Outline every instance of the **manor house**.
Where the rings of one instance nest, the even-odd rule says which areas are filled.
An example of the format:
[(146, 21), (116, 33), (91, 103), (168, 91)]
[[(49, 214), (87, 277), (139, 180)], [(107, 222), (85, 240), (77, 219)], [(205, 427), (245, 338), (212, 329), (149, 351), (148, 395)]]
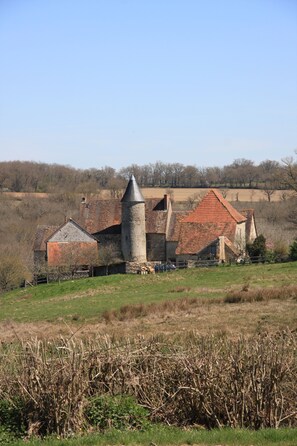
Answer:
[(35, 264), (45, 263), (49, 266), (56, 266), (61, 264), (94, 265), (116, 262), (145, 264), (147, 262), (180, 262), (203, 259), (215, 259), (220, 262), (234, 261), (245, 255), (246, 243), (254, 240), (257, 236), (253, 209), (239, 212), (216, 190), (211, 188), (195, 209), (184, 211), (173, 210), (171, 199), (167, 194), (161, 199), (144, 199), (135, 179), (132, 175), (121, 199), (99, 200), (83, 199), (80, 205), (80, 212), (77, 221), (70, 219), (59, 227), (47, 226), (38, 226), (34, 246)]

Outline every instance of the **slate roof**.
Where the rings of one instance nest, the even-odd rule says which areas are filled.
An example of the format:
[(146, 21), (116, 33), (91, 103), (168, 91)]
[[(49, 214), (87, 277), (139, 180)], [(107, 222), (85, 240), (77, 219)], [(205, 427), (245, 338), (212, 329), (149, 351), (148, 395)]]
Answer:
[[(48, 239), (44, 242), (57, 238), (57, 241), (59, 241), (59, 234), (67, 225), (68, 227), (67, 233), (63, 235), (66, 236), (65, 242), (66, 241), (84, 241), (88, 239), (92, 239), (95, 241), (96, 239), (81, 226), (73, 220), (71, 218), (57, 228), (53, 233), (49, 235)], [(83, 235), (84, 239), (82, 240), (81, 235)]]
[(235, 209), (231, 205), (221, 194), (220, 192), (214, 189), (211, 189), (198, 205), (184, 220), (186, 222), (206, 223), (211, 222), (224, 222), (235, 221), (236, 223), (240, 223), (246, 221), (246, 218)]
[(205, 223), (189, 222), (184, 219), (181, 223), (180, 228), (179, 241), (176, 250), (176, 255), (185, 254), (196, 254), (209, 245), (219, 237), (223, 235), (233, 242), (236, 228), (236, 222), (234, 221), (213, 223), (209, 222)]
[(126, 202), (143, 203), (145, 202), (144, 198), (138, 185), (134, 176), (135, 175), (131, 175), (131, 177), (128, 183), (127, 187), (123, 196), (121, 202)]

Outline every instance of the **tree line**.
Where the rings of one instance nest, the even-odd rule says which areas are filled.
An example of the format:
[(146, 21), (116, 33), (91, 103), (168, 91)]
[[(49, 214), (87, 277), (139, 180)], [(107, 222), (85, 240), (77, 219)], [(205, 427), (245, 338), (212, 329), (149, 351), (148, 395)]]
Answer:
[(154, 163), (142, 165), (133, 164), (117, 170), (109, 166), (99, 168), (79, 169), (64, 165), (40, 163), (28, 161), (14, 161), (0, 162), (0, 191), (25, 192), (41, 192), (52, 193), (72, 191), (84, 193), (92, 192), (102, 189), (109, 189), (115, 193), (126, 185), (127, 180), (132, 173), (141, 187), (192, 188), (220, 187), (225, 188), (257, 188), (269, 191), (277, 189), (290, 188), (297, 190), (297, 162), (292, 156), (280, 162), (272, 160), (266, 160), (257, 165), (253, 161), (241, 158), (234, 160), (232, 164), (221, 167), (198, 167), (194, 165), (184, 165), (180, 163), (166, 163), (158, 161)]

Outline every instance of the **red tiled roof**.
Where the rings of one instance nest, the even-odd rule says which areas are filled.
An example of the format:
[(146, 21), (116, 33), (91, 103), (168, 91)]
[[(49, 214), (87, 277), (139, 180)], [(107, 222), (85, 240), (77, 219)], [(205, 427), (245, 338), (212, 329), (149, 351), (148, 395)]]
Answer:
[(145, 204), (145, 211), (146, 229), (146, 233), (165, 234), (166, 232), (166, 227), (168, 215), (168, 211), (165, 211), (165, 206), (164, 199), (155, 198), (151, 199), (146, 199)]
[(181, 224), (185, 217), (189, 215), (189, 211), (174, 211), (171, 216), (168, 234), (167, 240), (170, 241), (178, 241), (180, 232)]
[(103, 231), (110, 227), (121, 224), (121, 205), (120, 200), (116, 199), (112, 199), (110, 200), (94, 200), (87, 203), (81, 203), (79, 222), (80, 225), (85, 228), (88, 233), (93, 234)]
[[(94, 234), (105, 231), (109, 228), (114, 227), (121, 224), (121, 202), (117, 198), (112, 200), (94, 200), (87, 203), (82, 203), (80, 210), (79, 224), (87, 230), (90, 234)], [(166, 227), (168, 212), (164, 210), (164, 199), (147, 199), (145, 204), (146, 233), (166, 233)]]
[(225, 237), (224, 241), (226, 246), (236, 255), (239, 256), (240, 253), (234, 244), (226, 237)]
[(220, 236), (224, 235), (232, 242), (234, 241), (236, 226), (236, 222), (234, 221), (214, 223), (210, 222), (205, 223), (187, 222), (186, 219), (181, 223), (178, 245), (176, 251), (176, 255), (185, 254), (195, 254), (199, 252)]
[(235, 209), (231, 205), (221, 194), (220, 192), (214, 189), (211, 189), (198, 205), (184, 220), (184, 222), (209, 223), (208, 222), (216, 223), (221, 222), (219, 223), (226, 222), (234, 221), (237, 223), (243, 222), (247, 219)]

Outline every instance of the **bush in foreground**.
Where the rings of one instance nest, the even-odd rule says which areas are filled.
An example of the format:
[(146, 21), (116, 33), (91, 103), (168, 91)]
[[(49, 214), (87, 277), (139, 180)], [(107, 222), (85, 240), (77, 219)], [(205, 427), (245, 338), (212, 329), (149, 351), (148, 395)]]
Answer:
[[(150, 421), (179, 426), (203, 426), (209, 429), (226, 427), (239, 428), (297, 427), (297, 413), (296, 409), (297, 391), (296, 385), (297, 375), (297, 334), (288, 331), (269, 335), (265, 333), (249, 339), (242, 338), (235, 340), (222, 337), (189, 335), (173, 340), (160, 335), (147, 340), (141, 339), (114, 341), (107, 337), (81, 342), (62, 340), (58, 343), (34, 341), (8, 347), (3, 345), (0, 351), (0, 400), (20, 402), (22, 419), (29, 435), (51, 435), (69, 436), (85, 430), (91, 425), (91, 430), (103, 430), (108, 427), (139, 429), (146, 428), (146, 416), (144, 408), (148, 411)], [(10, 419), (4, 422), (12, 422), (15, 416), (11, 413)]]

